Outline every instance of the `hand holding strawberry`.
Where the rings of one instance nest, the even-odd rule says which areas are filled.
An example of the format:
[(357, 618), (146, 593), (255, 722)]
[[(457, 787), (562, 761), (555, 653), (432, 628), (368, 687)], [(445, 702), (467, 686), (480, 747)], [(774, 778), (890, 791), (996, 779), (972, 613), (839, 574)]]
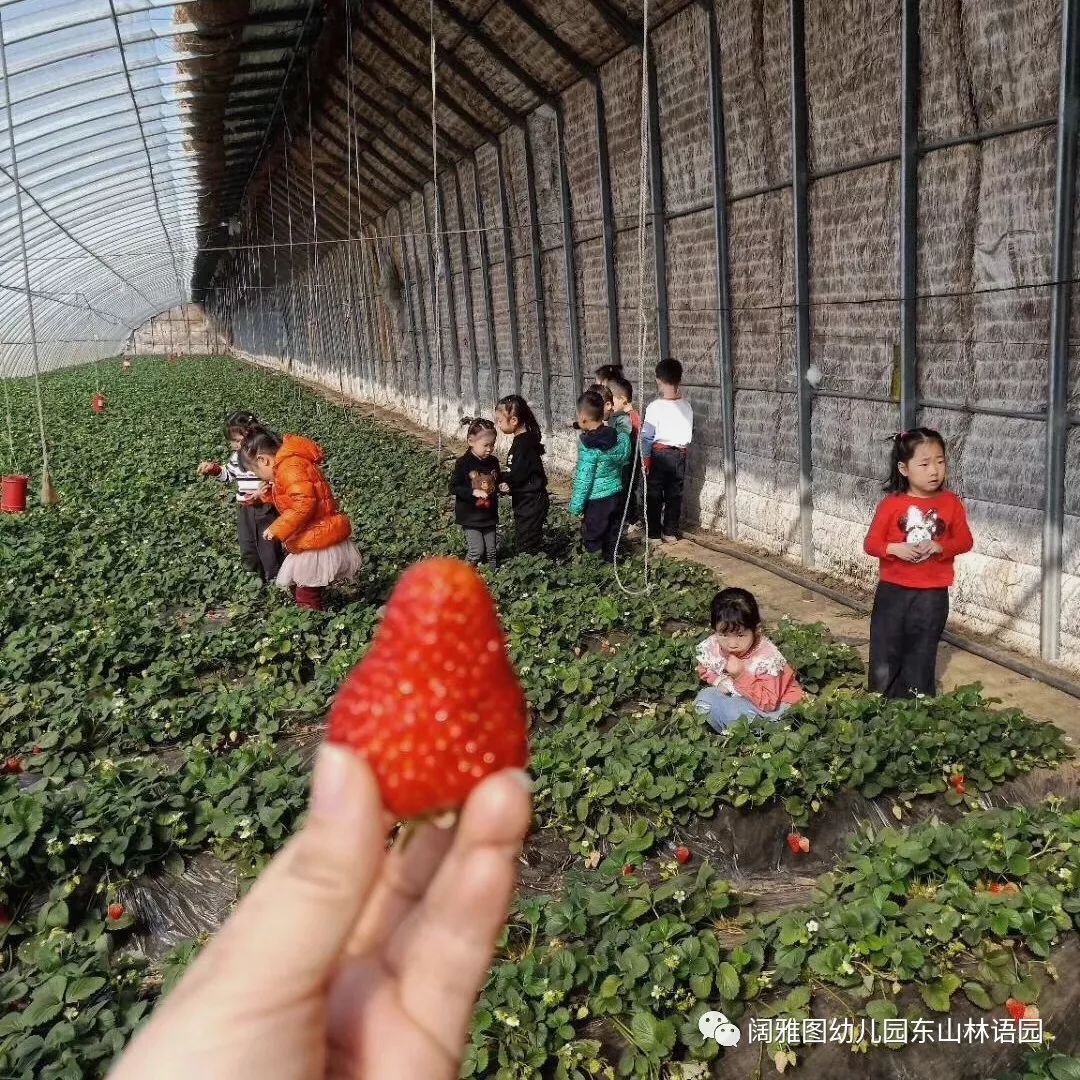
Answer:
[[(458, 1076), (469, 1025), (512, 895), (521, 846), (531, 818), (528, 775), (512, 767), (525, 761), (524, 701), (504, 652), (494, 608), (474, 572), (453, 560), (433, 560), (404, 575), (368, 656), (344, 687), (332, 710), (331, 739), (320, 751), (313, 778), (311, 808), (304, 827), (274, 860), (113, 1068), (110, 1080), (178, 1080), (192, 1076), (319, 1075), (453, 1080)], [(455, 830), (422, 825), (409, 845), (386, 846), (392, 817), (386, 814), (379, 788), (390, 792), (395, 810), (464, 805)], [(401, 710), (376, 716), (372, 710), (393, 704)], [(450, 777), (443, 771), (455, 760), (461, 767)]]

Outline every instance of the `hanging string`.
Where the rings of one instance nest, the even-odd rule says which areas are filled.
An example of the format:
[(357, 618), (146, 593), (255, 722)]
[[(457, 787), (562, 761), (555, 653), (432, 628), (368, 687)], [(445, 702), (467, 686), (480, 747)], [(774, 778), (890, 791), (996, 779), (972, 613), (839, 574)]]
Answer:
[[(644, 392), (645, 376), (646, 328), (645, 271), (646, 244), (645, 233), (647, 192), (649, 185), (648, 166), (650, 145), (648, 60), (649, 0), (642, 0), (642, 40), (639, 184), (638, 239), (638, 303), (637, 307), (638, 385)], [(625, 500), (613, 556), (613, 569), (616, 582), (623, 593), (633, 596), (646, 595), (650, 590), (650, 542), (647, 525), (648, 517), (648, 488), (641, 451), (640, 436), (633, 459), (628, 494), (632, 491), (639, 475), (639, 464), (642, 481), (642, 514), (645, 521), (644, 540), (643, 588), (631, 591), (624, 583), (619, 573), (618, 558), (631, 502), (629, 496)]]
[[(431, 110), (431, 130), (433, 165), (434, 236), (428, 236), (429, 252), (432, 244), (440, 235), (441, 222), (438, 171), (437, 122), (436, 43), (434, 21), (434, 0), (429, 0), (430, 54)], [(442, 271), (442, 245), (437, 243), (434, 262), (435, 269), (433, 286), (434, 300), (434, 342), (438, 358), (438, 390), (436, 402), (437, 460), (442, 461), (443, 452), (442, 439), (442, 407), (444, 374), (441, 334), (441, 308), (439, 282)]]
[(58, 499), (51, 480), (40, 376), (40, 365), (33, 299), (27, 250), (22, 199), (22, 187), (20, 182), (8, 69), (2, 15), (0, 13), (0, 74), (3, 82), (16, 210), (18, 229), (22, 259), (22, 269), (28, 314), (34, 385), (42, 462), (42, 474), (40, 500), (44, 505), (54, 505)]

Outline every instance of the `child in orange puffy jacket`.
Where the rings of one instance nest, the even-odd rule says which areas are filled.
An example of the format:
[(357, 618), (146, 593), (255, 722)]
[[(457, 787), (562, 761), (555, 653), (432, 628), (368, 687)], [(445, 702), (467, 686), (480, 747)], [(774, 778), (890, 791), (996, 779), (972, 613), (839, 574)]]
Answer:
[(334, 581), (354, 579), (360, 568), (360, 556), (351, 538), (351, 524), (348, 517), (339, 511), (335, 498), (319, 466), (324, 459), (321, 447), (299, 435), (287, 435), (283, 438), (267, 431), (256, 431), (243, 443), (242, 458), (259, 477), (272, 486), (262, 499), (273, 504), (280, 517), (265, 531), (264, 538), (283, 542), (287, 553), (276, 580), (279, 587), (294, 589), (297, 605), (315, 610), (322, 608), (322, 590)]

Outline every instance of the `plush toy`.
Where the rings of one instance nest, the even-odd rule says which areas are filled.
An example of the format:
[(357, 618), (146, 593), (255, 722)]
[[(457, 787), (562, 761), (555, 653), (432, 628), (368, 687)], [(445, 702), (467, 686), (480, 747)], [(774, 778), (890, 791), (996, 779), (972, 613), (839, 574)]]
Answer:
[(491, 497), (495, 492), (497, 484), (497, 478), (494, 473), (488, 472), (472, 471), (469, 475), (473, 488), (473, 495), (476, 500), (476, 507), (487, 509), (491, 506)]

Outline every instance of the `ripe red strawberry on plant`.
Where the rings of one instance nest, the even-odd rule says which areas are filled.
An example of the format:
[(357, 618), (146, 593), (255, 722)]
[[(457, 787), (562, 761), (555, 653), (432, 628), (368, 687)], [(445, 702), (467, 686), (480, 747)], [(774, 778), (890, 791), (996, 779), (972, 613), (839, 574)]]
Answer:
[(107, 914), (109, 921), (118, 921), (123, 917), (125, 909), (124, 909), (123, 905), (117, 902), (114, 902), (108, 905)]
[(805, 854), (809, 852), (811, 846), (809, 839), (797, 832), (788, 833), (787, 841), (789, 849), (793, 854)]
[(1006, 1002), (1006, 1008), (1012, 1019), (1019, 1020), (1024, 1018), (1027, 1007), (1024, 1003), (1020, 1002), (1010, 997)]
[(966, 790), (965, 783), (965, 776), (961, 773), (950, 775), (949, 784), (958, 795), (964, 795)]
[(621, 872), (623, 876), (630, 876), (634, 874), (636, 867), (632, 864), (625, 864), (622, 868)]
[(11, 757), (6, 760), (5, 767), (5, 772), (12, 775), (20, 774), (23, 770), (23, 765), (21, 759), (17, 757)]
[(414, 566), (402, 576), (388, 602), (382, 622), (366, 655), (342, 685), (328, 715), (327, 738), (360, 752), (376, 775), (384, 805), (400, 818), (415, 818), (460, 808), (473, 788), (485, 777), (505, 768), (523, 768), (527, 761), (526, 700), (507, 655), (503, 633), (491, 595), (476, 570), (458, 559), (433, 557)]
[(689, 862), (691, 858), (691, 854), (690, 849), (684, 846), (679, 846), (675, 852), (675, 859), (679, 864), (683, 865)]

